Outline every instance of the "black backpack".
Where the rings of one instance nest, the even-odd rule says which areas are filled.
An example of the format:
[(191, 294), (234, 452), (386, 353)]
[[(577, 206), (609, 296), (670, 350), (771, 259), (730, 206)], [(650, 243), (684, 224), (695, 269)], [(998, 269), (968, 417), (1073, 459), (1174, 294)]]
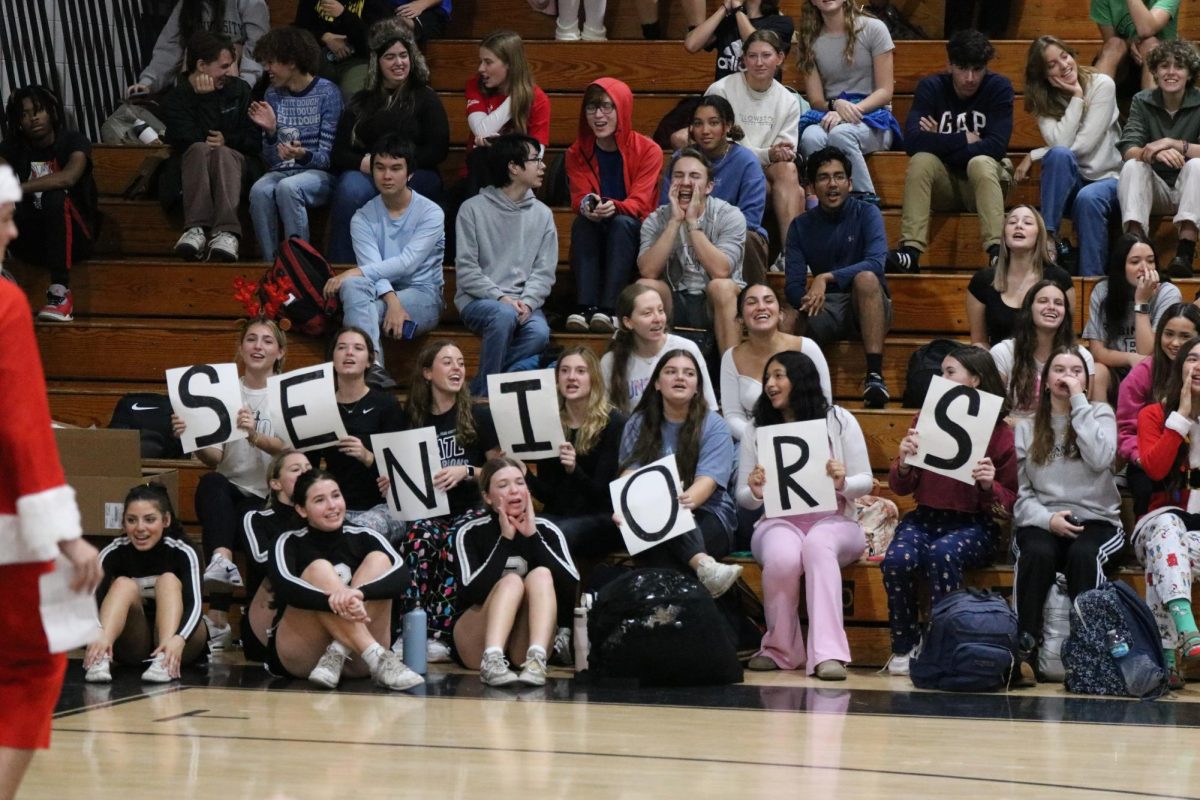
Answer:
[(594, 679), (637, 679), (642, 685), (665, 686), (719, 685), (742, 682), (743, 675), (737, 654), (735, 637), (710, 595), (694, 578), (670, 569), (637, 569), (621, 575), (602, 587), (588, 616), (589, 656), (589, 676)]
[(907, 368), (905, 386), (902, 406), (910, 408), (921, 408), (933, 376), (941, 374), (942, 359), (964, 345), (954, 340), (938, 338), (918, 348), (910, 357)]
[(277, 321), (285, 316), (299, 332), (313, 336), (319, 336), (332, 332), (336, 318), (340, 311), (340, 303), (338, 297), (324, 298), (323, 293), (324, 286), (334, 275), (331, 265), (314, 246), (300, 237), (293, 236), (281, 243), (274, 263), (264, 274), (254, 292), (261, 305), (261, 315)]
[(114, 429), (132, 429), (140, 432), (142, 458), (178, 459), (184, 457), (180, 440), (173, 436), (171, 418), (173, 411), (169, 396), (151, 393), (131, 393), (122, 396), (115, 407), (108, 427)]
[(955, 591), (939, 600), (933, 607), (920, 650), (910, 664), (910, 679), (919, 688), (949, 691), (979, 692), (996, 690), (1006, 685), (1018, 659), (1018, 628), (1016, 615), (1002, 597), (989, 591), (968, 588)]
[[(1168, 691), (1168, 676), (1158, 627), (1152, 613), (1139, 595), (1123, 581), (1114, 581), (1081, 593), (1076, 599), (1071, 608), (1071, 632), (1062, 647), (1062, 660), (1065, 672), (1065, 687), (1069, 692), (1081, 694), (1157, 698)], [(1129, 653), (1121, 658), (1114, 657), (1107, 641), (1107, 632), (1116, 630), (1129, 645)]]

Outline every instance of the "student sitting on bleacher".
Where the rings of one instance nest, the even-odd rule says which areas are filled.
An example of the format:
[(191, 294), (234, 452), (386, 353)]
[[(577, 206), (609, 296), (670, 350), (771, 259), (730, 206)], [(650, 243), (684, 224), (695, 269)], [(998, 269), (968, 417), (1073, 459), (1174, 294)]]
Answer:
[(904, 129), (905, 146), (910, 158), (906, 176), (899, 248), (888, 253), (888, 269), (900, 272), (918, 272), (920, 255), (929, 248), (930, 210), (977, 212), (982, 245), (994, 261), (1000, 248), (1005, 196), (1011, 183), (1012, 167), (1006, 156), (1013, 124), (1013, 86), (1007, 77), (989, 71), (987, 65), (995, 56), (995, 49), (984, 35), (970, 29), (954, 35), (947, 44), (949, 71), (923, 78), (918, 85)]
[[(667, 352), (678, 349), (689, 350), (699, 363), (704, 364), (704, 358), (694, 341), (669, 332), (668, 319), (661, 296), (654, 288), (639, 282), (626, 287), (618, 297), (617, 306), (618, 328), (600, 362), (604, 389), (613, 407), (627, 414), (637, 406), (661, 357)], [(718, 406), (712, 382), (705, 367), (703, 387), (705, 399), (710, 409), (717, 412)]]
[(452, 10), (452, 0), (391, 0), (391, 4), (395, 7), (394, 16), (408, 27), (417, 44), (423, 47), (428, 40), (442, 38), (449, 23)]
[(228, 36), (236, 45), (237, 67), (233, 73), (252, 88), (257, 84), (263, 73), (262, 61), (256, 58), (257, 41), (271, 29), (267, 0), (178, 0), (155, 44), (151, 61), (142, 71), (135, 84), (128, 87), (127, 95), (145, 94), (168, 88), (174, 84), (184, 64), (184, 47), (197, 31), (204, 30)]
[(339, 86), (344, 101), (363, 88), (367, 79), (368, 31), (375, 22), (387, 18), (391, 12), (391, 4), (386, 0), (346, 0), (345, 4), (338, 0), (299, 0), (293, 25), (311, 33), (321, 47), (319, 74)]
[(1164, 312), (1156, 328), (1153, 354), (1132, 368), (1120, 385), (1116, 410), (1118, 426), (1118, 454), (1126, 463), (1126, 481), (1132, 498), (1135, 518), (1140, 518), (1148, 510), (1153, 484), (1142, 468), (1138, 438), (1138, 416), (1143, 408), (1164, 396), (1172, 365), (1176, 359), (1183, 343), (1200, 334), (1200, 309), (1191, 303), (1178, 303)]
[(374, 182), (380, 194), (361, 207), (350, 222), (357, 266), (332, 277), (324, 287), (325, 297), (340, 296), (345, 325), (365, 330), (371, 337), (376, 360), (368, 372), (368, 381), (377, 388), (390, 389), (397, 385), (384, 368), (381, 337), (410, 340), (437, 327), (443, 303), (445, 233), (443, 210), (434, 202), (409, 188), (409, 166), (415, 159), (415, 147), (398, 134), (390, 134), (376, 140), (370, 154)]
[[(924, 580), (928, 585), (931, 606), (964, 584), (964, 571), (989, 565), (1002, 535), (995, 517), (1010, 515), (1017, 492), (1017, 468), (1012, 429), (1005, 421), (1008, 403), (1003, 404), (984, 456), (972, 468), (973, 486), (905, 463), (916, 454), (920, 443), (916, 427), (919, 414), (914, 415), (889, 471), (888, 486), (899, 496), (913, 495), (918, 507), (902, 518), (880, 566), (888, 601), (891, 653), (887, 666), (890, 675), (909, 675), (909, 663), (919, 644), (921, 633), (918, 617), (917, 587)], [(990, 356), (980, 348), (963, 346), (943, 358), (942, 378), (994, 394), (1004, 395), (1004, 386)]]
[(251, 100), (251, 88), (231, 75), (236, 50), (228, 38), (200, 30), (188, 42), (187, 76), (174, 85), (159, 109), (166, 127), (165, 142), (172, 147), (172, 154), (157, 173), (160, 201), (169, 210), (182, 200), (185, 229), (173, 251), (186, 260), (237, 261), (242, 230), (239, 212), (246, 189), (262, 174), (260, 129), (247, 116)]
[(680, 479), (685, 487), (677, 499), (680, 505), (692, 511), (697, 528), (642, 552), (637, 559), (642, 566), (694, 571), (699, 582), (716, 598), (732, 588), (743, 570), (740, 565), (723, 564), (718, 560), (730, 553), (737, 521), (729, 483), (736, 478), (735, 462), (736, 454), (729, 429), (719, 414), (708, 407), (702, 389), (707, 377), (700, 361), (689, 351), (680, 349), (666, 352), (655, 367), (645, 392), (623, 431), (620, 449), (620, 468), (625, 474), (674, 453)]
[(1125, 128), (1117, 145), (1125, 160), (1119, 179), (1119, 198), (1125, 230), (1148, 236), (1150, 215), (1173, 213), (1179, 239), (1175, 256), (1167, 267), (1170, 277), (1192, 278), (1200, 211), (1200, 147), (1200, 90), (1194, 85), (1200, 73), (1200, 54), (1191, 43), (1177, 40), (1158, 45), (1146, 59), (1157, 87), (1139, 92), (1133, 99)]
[(1103, 274), (1108, 250), (1108, 221), (1117, 211), (1117, 182), (1121, 161), (1116, 145), (1120, 133), (1115, 84), (1109, 76), (1076, 62), (1076, 51), (1055, 36), (1041, 36), (1031, 44), (1026, 62), (1025, 109), (1035, 117), (1047, 147), (1035, 149), (1019, 165), (1013, 177), (1019, 182), (1025, 180), (1035, 160), (1041, 160), (1040, 205), (1048, 233), (1054, 239), (1059, 264), (1064, 266), (1073, 253), (1068, 241), (1060, 237), (1061, 221), (1069, 212), (1079, 241), (1079, 273), (1088, 277)]
[(614, 313), (618, 294), (631, 281), (636, 264), (641, 223), (656, 207), (656, 190), (664, 156), (658, 144), (633, 129), (633, 96), (627, 84), (606, 76), (593, 82), (584, 93), (576, 141), (567, 149), (565, 164), (571, 197), (571, 208), (580, 212), (572, 224), (570, 260), (576, 287), (576, 310), (566, 318), (567, 331), (609, 333), (617, 327)]
[[(747, 229), (743, 260), (743, 279), (752, 283), (766, 280), (769, 238), (763, 222), (767, 191), (767, 181), (756, 155), (741, 143), (745, 134), (735, 121), (735, 114), (728, 100), (718, 95), (705, 95), (698, 103), (688, 130), (689, 144), (709, 159), (713, 185), (711, 196), (732, 204), (740, 210), (745, 218)], [(663, 175), (659, 206), (669, 204), (671, 175)], [(678, 158), (679, 150), (671, 157)]]
[(1021, 643), (1020, 685), (1034, 682), (1034, 650), (1042, 635), (1044, 602), (1058, 572), (1066, 574), (1068, 596), (1073, 601), (1080, 593), (1104, 583), (1104, 564), (1123, 547), (1124, 537), (1119, 514), (1120, 498), (1112, 470), (1116, 449), (1116, 425), (1112, 408), (1104, 403), (1087, 402), (1088, 375), (1086, 364), (1078, 347), (1053, 352), (1042, 372), (1040, 396), (1035, 417), (1018, 422), (1014, 437), (1018, 463), (1018, 494), (1013, 513), (1013, 550), (1017, 560), (1013, 586)]
[(13, 91), (5, 108), (6, 125), (5, 139), (0, 145), (0, 164), (8, 163), (19, 181), (25, 198), (17, 203), (13, 219), (21, 234), (7, 248), (21, 260), (49, 267), (51, 283), (46, 295), (47, 301), (37, 314), (40, 321), (70, 322), (73, 318), (73, 300), (69, 287), (71, 267), (90, 254), (94, 240), (97, 220), (97, 193), (91, 157), (91, 145), (81, 133), (66, 129), (62, 103), (55, 94), (43, 86), (33, 85)]
[(437, 94), (429, 85), (430, 75), (424, 58), (408, 33), (397, 22), (385, 21), (372, 28), (370, 39), (372, 47), (366, 88), (350, 98), (339, 123), (331, 157), (333, 168), (340, 172), (331, 201), (328, 258), (333, 263), (353, 263), (354, 255), (350, 229), (352, 216), (378, 192), (371, 174), (370, 153), (377, 141), (389, 134), (398, 134), (412, 143), (415, 152), (408, 166), (408, 184), (413, 191), (437, 203), (442, 196), (442, 182), (437, 168), (445, 160), (449, 146), (449, 125), (445, 110)]
[(487, 148), (492, 184), (462, 205), (457, 219), (456, 282), (455, 303), (467, 328), (482, 338), (478, 371), (471, 385), (473, 395), (487, 397), (487, 375), (534, 368), (550, 337), (542, 307), (553, 288), (558, 257), (558, 239), (552, 212), (532, 194), (542, 183), (545, 170), (543, 146), (533, 137), (513, 134), (500, 137)]
[(1124, 234), (1118, 241), (1108, 264), (1108, 277), (1095, 284), (1089, 300), (1089, 313), (1082, 337), (1098, 363), (1106, 366), (1114, 382), (1120, 382), (1133, 366), (1150, 356), (1154, 348), (1154, 330), (1165, 311), (1182, 300), (1179, 288), (1170, 283), (1160, 283), (1156, 254), (1152, 243), (1136, 234)]
[(1090, 19), (1097, 23), (1104, 43), (1095, 63), (1096, 69), (1115, 79), (1122, 64), (1128, 58), (1135, 70), (1140, 64), (1143, 89), (1151, 89), (1154, 85), (1153, 69), (1148, 63), (1150, 54), (1160, 43), (1175, 40), (1177, 36), (1177, 19), (1181, 0), (1090, 0)]
[(694, 149), (685, 148), (672, 160), (669, 170), (671, 182), (668, 205), (659, 207), (642, 225), (638, 267), (641, 277), (638, 282), (657, 291), (662, 299), (667, 318), (675, 326), (713, 331), (721, 352), (735, 345), (740, 338), (735, 319), (737, 294), (742, 286), (742, 260), (746, 229), (746, 220), (737, 207), (711, 196), (713, 185), (711, 169), (706, 158)]
[(813, 107), (801, 119), (800, 151), (806, 158), (829, 144), (843, 149), (851, 163), (847, 165), (857, 176), (854, 194), (867, 196), (875, 195), (875, 189), (864, 155), (872, 152), (889, 149), (902, 138), (899, 125), (892, 113), (894, 44), (885, 24), (874, 17), (861, 13), (852, 0), (836, 4), (826, 0), (806, 0), (801, 15), (798, 49), (799, 68), (806, 76), (806, 95)]
[(887, 245), (882, 215), (877, 207), (851, 195), (855, 179), (849, 159), (841, 149), (829, 146), (812, 154), (806, 161), (807, 180), (817, 194), (818, 206), (793, 221), (788, 232), (786, 252), (786, 295), (790, 304), (800, 312), (801, 326), (821, 347), (851, 336), (861, 338), (866, 358), (863, 399), (867, 408), (882, 408), (891, 397), (883, 377), (883, 342), (891, 322), (892, 306), (884, 272)]
[(1068, 307), (1075, 308), (1075, 293), (1071, 277), (1064, 269), (1046, 261), (1048, 235), (1040, 214), (1029, 205), (1017, 205), (1004, 217), (1002, 237), (995, 265), (976, 272), (969, 281), (966, 307), (971, 343), (981, 347), (990, 347), (1014, 335), (1014, 323), (1019, 310), (1031, 287), (1045, 278), (1057, 284), (1066, 295)]
[(332, 147), (342, 106), (341, 96), (336, 86), (326, 79), (315, 76), (321, 56), (316, 42), (308, 32), (292, 27), (274, 28), (260, 40), (257, 51), (268, 73), (271, 85), (262, 101), (251, 103), (249, 116), (263, 131), (262, 152), (270, 170), (251, 187), (250, 210), (262, 258), (269, 262), (274, 260), (279, 240), (279, 218), (282, 217), (284, 238), (296, 236), (310, 241), (308, 209), (326, 204), (332, 192), (334, 179), (330, 171)]
[[(776, 490), (767, 486), (762, 455), (758, 450), (756, 430), (764, 426), (821, 419), (827, 424), (830, 457), (825, 467), (837, 493), (837, 512), (817, 512), (762, 519), (756, 524), (751, 546), (755, 558), (761, 565), (767, 630), (758, 653), (748, 661), (750, 670), (796, 669), (807, 664), (807, 673), (823, 680), (844, 680), (851, 652), (844, 628), (841, 569), (859, 560), (866, 545), (864, 530), (853, 518), (853, 501), (869, 492), (874, 482), (863, 433), (854, 415), (842, 407), (830, 404), (825, 398), (813, 360), (801, 353), (786, 351), (769, 358), (763, 373), (763, 391), (755, 406), (754, 423), (748, 424), (741, 441), (737, 495), (739, 505), (748, 508), (762, 507), (764, 492)], [(800, 577), (805, 578), (805, 603), (809, 624), (807, 649), (798, 616)]]
[(790, 47), (794, 32), (794, 23), (791, 16), (780, 11), (778, 0), (723, 0), (713, 14), (688, 32), (684, 40), (685, 49), (692, 54), (701, 50), (716, 51), (715, 82), (744, 70), (742, 44), (745, 39), (757, 30), (770, 30), (775, 32), (783, 45), (785, 57)]
[[(1071, 310), (1061, 286), (1051, 280), (1042, 280), (1029, 289), (1015, 318), (1012, 338), (1006, 338), (991, 347), (990, 353), (1005, 388), (1004, 395), (1012, 415), (1019, 418), (1031, 417), (1036, 411), (1041, 391), (1040, 380), (1043, 368), (1051, 353), (1076, 346), (1076, 341)], [(1094, 375), (1088, 396), (1104, 401), (1107, 391), (1107, 375), (1103, 381), (1096, 371), (1093, 355), (1085, 348), (1080, 346), (1079, 351), (1085, 362), (1089, 373)]]

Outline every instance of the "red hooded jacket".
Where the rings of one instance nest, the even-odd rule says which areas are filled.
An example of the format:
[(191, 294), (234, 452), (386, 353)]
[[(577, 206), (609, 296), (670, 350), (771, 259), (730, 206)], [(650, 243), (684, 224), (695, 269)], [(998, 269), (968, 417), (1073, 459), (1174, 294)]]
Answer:
[[(593, 82), (607, 93), (614, 104), (617, 114), (616, 142), (623, 161), (624, 180), (627, 196), (625, 200), (614, 201), (619, 213), (643, 220), (657, 207), (658, 186), (663, 164), (663, 151), (652, 139), (635, 131), (632, 122), (633, 94), (624, 82), (606, 76)], [(596, 139), (581, 105), (577, 140), (567, 149), (565, 164), (570, 188), (572, 209), (579, 210), (582, 198), (590, 193), (600, 194), (600, 177), (599, 166), (595, 155)]]

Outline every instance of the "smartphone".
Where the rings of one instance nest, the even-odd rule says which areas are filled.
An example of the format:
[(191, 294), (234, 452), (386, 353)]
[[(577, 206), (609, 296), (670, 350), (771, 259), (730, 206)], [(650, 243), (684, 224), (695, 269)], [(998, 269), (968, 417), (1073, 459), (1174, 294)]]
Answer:
[(596, 208), (601, 202), (601, 198), (596, 193), (590, 193), (581, 200), (581, 210), (589, 212), (594, 212)]
[(416, 325), (414, 321), (410, 319), (404, 321), (402, 327), (401, 338), (405, 340), (410, 340), (414, 338), (416, 334)]

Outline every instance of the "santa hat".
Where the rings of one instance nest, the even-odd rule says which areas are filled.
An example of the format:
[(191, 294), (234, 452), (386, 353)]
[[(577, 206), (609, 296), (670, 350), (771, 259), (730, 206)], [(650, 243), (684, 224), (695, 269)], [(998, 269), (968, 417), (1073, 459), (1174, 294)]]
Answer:
[(17, 202), (21, 200), (22, 194), (19, 181), (16, 178), (10, 166), (4, 165), (0, 167), (0, 203)]

